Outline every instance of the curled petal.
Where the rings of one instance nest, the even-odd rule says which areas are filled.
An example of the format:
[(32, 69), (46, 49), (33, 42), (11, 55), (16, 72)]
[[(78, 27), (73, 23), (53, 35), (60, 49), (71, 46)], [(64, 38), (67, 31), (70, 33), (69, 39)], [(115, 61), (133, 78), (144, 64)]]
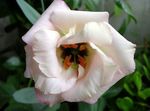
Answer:
[(103, 52), (107, 55), (111, 57), (119, 67), (121, 71), (125, 74), (128, 74), (133, 72), (135, 68), (134, 55), (135, 51), (135, 47), (136, 45), (132, 43), (127, 40), (112, 27), (112, 26), (105, 22), (103, 25), (107, 28), (109, 29), (109, 34), (111, 35), (112, 39), (112, 44), (104, 46), (101, 46), (97, 44), (102, 50), (103, 48)]
[(69, 30), (69, 28), (74, 26), (75, 25), (76, 25), (78, 30), (82, 29), (87, 22), (104, 22), (102, 21), (108, 22), (108, 16), (109, 16), (107, 12), (95, 12), (81, 11), (65, 10), (55, 10), (51, 16), (51, 20), (54, 25), (62, 31), (65, 32)]
[[(70, 33), (70, 37), (62, 38), (58, 41), (61, 42), (58, 44), (70, 44), (74, 43), (89, 42), (94, 42), (92, 43), (96, 44), (100, 46), (103, 46), (108, 45), (112, 43), (112, 38), (109, 32), (111, 31), (107, 28), (107, 27), (103, 25), (105, 23), (103, 22), (98, 23), (94, 22), (90, 22), (86, 23), (82, 31), (80, 32), (72, 33), (72, 36)], [(75, 28), (74, 29), (75, 31)]]
[(56, 77), (60, 76), (58, 75), (61, 71), (61, 67), (57, 58), (56, 51), (56, 47), (57, 41), (59, 37), (59, 34), (57, 32), (48, 30), (47, 29), (43, 29), (41, 30), (40, 30), (33, 35), (33, 40), (31, 44), (31, 45), (33, 49), (33, 51), (34, 57), (33, 57), (36, 62), (39, 63), (39, 67), (41, 71), (42, 71), (44, 75), (45, 73), (45, 76), (50, 77)]
[(32, 77), (34, 81), (36, 81), (39, 74), (43, 74), (42, 73), (39, 69), (38, 64), (33, 58), (33, 54), (32, 47), (28, 45), (25, 46), (26, 56), (26, 67), (25, 74), (24, 72), (25, 77), (30, 78)]
[(88, 103), (92, 104), (96, 103), (99, 97), (103, 94), (112, 86), (118, 81), (125, 76), (124, 75), (121, 71), (118, 70), (114, 75), (112, 79), (112, 81), (111, 81), (107, 84), (103, 85), (100, 89), (93, 97), (85, 99), (84, 101)]
[(59, 63), (59, 61), (56, 54), (56, 46), (59, 35), (57, 32), (48, 30), (47, 29), (43, 29), (41, 30), (40, 30), (33, 35), (33, 41), (31, 45), (32, 45), (33, 53), (34, 54), (33, 59), (34, 59), (37, 64), (38, 62), (39, 69), (42, 73), (38, 75), (36, 80), (35, 83), (35, 87), (41, 90), (43, 93), (48, 94), (57, 94), (63, 92), (67, 90), (75, 84), (76, 80), (76, 72), (71, 68), (64, 70)]
[[(103, 79), (105, 78), (105, 74), (109, 75), (108, 77), (109, 81), (112, 81), (112, 78), (116, 70), (116, 66), (110, 58), (109, 58), (101, 52), (99, 52), (95, 50), (93, 57), (91, 57), (91, 63), (90, 61), (89, 66), (85, 71), (85, 76), (78, 80), (76, 85), (74, 87), (67, 91), (62, 94), (62, 96), (65, 100), (73, 102), (74, 101), (82, 101), (92, 97), (93, 96), (98, 93), (100, 89), (101, 91), (101, 86), (103, 85), (102, 81), (104, 81)], [(106, 69), (110, 71), (105, 71)], [(110, 72), (109, 73), (109, 74), (106, 73)]]
[(53, 25), (50, 20), (50, 17), (53, 11), (62, 9), (65, 10), (70, 10), (68, 6), (67, 6), (63, 0), (54, 0), (54, 1), (46, 10), (41, 16), (38, 21), (34, 24), (30, 30), (24, 35), (22, 39), (25, 40), (23, 41), (29, 44), (31, 44), (32, 38), (34, 33), (43, 28), (52, 29), (50, 30), (55, 30), (54, 26)]

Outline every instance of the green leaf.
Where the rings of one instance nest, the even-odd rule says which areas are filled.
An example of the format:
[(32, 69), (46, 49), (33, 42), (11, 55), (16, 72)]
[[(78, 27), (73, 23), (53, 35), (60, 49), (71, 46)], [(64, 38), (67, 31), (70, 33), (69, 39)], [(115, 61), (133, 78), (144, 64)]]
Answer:
[(146, 64), (146, 68), (147, 66), (150, 70), (150, 63), (146, 55), (147, 54), (143, 54), (143, 57)]
[(120, 15), (122, 11), (120, 7), (119, 6), (115, 4), (114, 8), (115, 14), (115, 15), (119, 16)]
[(5, 68), (9, 69), (10, 70), (14, 70), (18, 68), (20, 65), (21, 67), (21, 62), (19, 58), (20, 57), (14, 56), (10, 58), (3, 64)]
[(148, 88), (144, 89), (143, 91), (141, 91), (138, 93), (139, 97), (140, 97), (145, 100), (146, 99), (150, 97), (150, 88)]
[(128, 85), (129, 84), (124, 83), (124, 85), (123, 85), (125, 89), (130, 95), (134, 96), (134, 93)]
[(24, 14), (31, 23), (33, 24), (37, 21), (40, 16), (40, 14), (26, 2), (23, 0), (17, 0), (17, 2)]
[(134, 21), (136, 24), (137, 22), (137, 21), (133, 14), (129, 5), (129, 4), (126, 3), (125, 0), (116, 0), (116, 5), (118, 5), (118, 7), (119, 7), (125, 11)]
[(103, 111), (106, 105), (106, 101), (104, 97), (101, 97), (96, 103), (91, 105), (84, 103), (79, 103), (79, 111)]
[(146, 76), (149, 81), (150, 79), (150, 72), (148, 70), (144, 65), (143, 67), (145, 76)]
[(32, 87), (28, 88), (24, 88), (17, 91), (13, 94), (14, 99), (18, 102), (22, 103), (29, 104), (39, 103), (36, 97), (34, 88), (30, 88)]
[(112, 86), (114, 87), (110, 88), (107, 92), (105, 92), (103, 96), (106, 98), (112, 98), (116, 96), (122, 91), (122, 87), (117, 86), (117, 87)]
[(142, 85), (142, 81), (140, 72), (135, 72), (134, 77), (133, 75), (133, 80), (139, 92), (140, 89), (141, 91)]
[(117, 105), (119, 109), (123, 110), (124, 111), (130, 111), (130, 110), (133, 106), (133, 100), (132, 99), (128, 97), (123, 97), (125, 98), (118, 98), (116, 102)]

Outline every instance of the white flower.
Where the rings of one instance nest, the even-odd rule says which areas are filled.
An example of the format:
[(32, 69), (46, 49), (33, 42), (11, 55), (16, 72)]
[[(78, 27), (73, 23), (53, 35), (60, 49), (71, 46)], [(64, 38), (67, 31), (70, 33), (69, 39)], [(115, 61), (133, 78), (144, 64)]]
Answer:
[(26, 69), (25, 76), (32, 78), (35, 82), (35, 87), (37, 90), (37, 96), (41, 102), (46, 103), (52, 105), (58, 102), (67, 101), (74, 102), (83, 101), (89, 103), (95, 103), (100, 96), (108, 89), (120, 79), (128, 74), (133, 72), (135, 68), (134, 56), (135, 50), (135, 45), (128, 41), (113, 28), (108, 22), (108, 16), (109, 16), (107, 12), (99, 12), (77, 11), (70, 10), (66, 4), (61, 0), (54, 0), (50, 7), (45, 11), (37, 22), (33, 26), (23, 37), (23, 40), (28, 44), (25, 46), (26, 56)]

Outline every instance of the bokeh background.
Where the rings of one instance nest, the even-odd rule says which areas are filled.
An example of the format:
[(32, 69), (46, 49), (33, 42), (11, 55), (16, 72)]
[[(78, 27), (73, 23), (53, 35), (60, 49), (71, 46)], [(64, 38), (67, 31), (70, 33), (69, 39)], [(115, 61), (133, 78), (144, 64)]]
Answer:
[(28, 79), (24, 78), (25, 60), (25, 55), (24, 48), (25, 44), (20, 37), (27, 32), (27, 31), (33, 24), (38, 18), (43, 11), (51, 4), (52, 0), (1, 0), (0, 3), (0, 111), (150, 111), (150, 53), (150, 0), (64, 0), (69, 5), (71, 9), (75, 10), (98, 11), (108, 11), (110, 14), (110, 24), (118, 30), (123, 36), (137, 45), (135, 58), (136, 62), (136, 69), (134, 73), (125, 77), (108, 90), (99, 100), (96, 104), (91, 105), (83, 103), (69, 103), (65, 102), (56, 105), (50, 108), (46, 105), (40, 104), (36, 99), (33, 87), (34, 85), (33, 81)]

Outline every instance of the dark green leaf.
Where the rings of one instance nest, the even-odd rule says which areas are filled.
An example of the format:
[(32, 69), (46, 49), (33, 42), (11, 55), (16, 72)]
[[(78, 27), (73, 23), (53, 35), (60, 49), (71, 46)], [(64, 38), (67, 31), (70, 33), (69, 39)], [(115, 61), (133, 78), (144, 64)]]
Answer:
[(40, 14), (26, 2), (23, 0), (17, 0), (17, 2), (23, 12), (30, 22), (33, 24), (37, 21), (40, 16)]
[(143, 57), (146, 64), (146, 68), (147, 66), (150, 70), (150, 63), (146, 55), (144, 54), (143, 53)]
[(21, 89), (17, 91), (13, 94), (14, 99), (18, 102), (23, 103), (30, 104), (39, 103), (36, 97), (34, 88), (24, 88), (22, 89)]
[(123, 85), (125, 89), (130, 95), (134, 96), (135, 95), (131, 88), (127, 85), (129, 84), (124, 83), (124, 85)]
[(125, 98), (118, 98), (116, 102), (117, 105), (119, 109), (123, 110), (124, 111), (130, 111), (130, 110), (133, 106), (133, 100), (132, 99), (128, 97), (123, 97)]
[(148, 70), (144, 65), (143, 67), (145, 76), (146, 76), (149, 81), (150, 79), (150, 72)]
[(114, 87), (114, 86), (111, 88), (106, 92), (105, 92), (103, 96), (106, 98), (112, 98), (116, 96), (121, 92), (122, 88), (121, 86), (119, 87), (120, 86)]
[(133, 80), (139, 92), (140, 89), (141, 91), (142, 85), (142, 81), (140, 72), (135, 72), (134, 77), (133, 75)]
[(150, 88), (148, 88), (144, 89), (143, 91), (141, 91), (138, 93), (139, 97), (143, 98), (141, 99), (146, 99), (150, 97)]
[(125, 3), (125, 0), (116, 0), (116, 5), (122, 9), (133, 19), (136, 24), (137, 22), (137, 21), (133, 14), (129, 5), (126, 1)]

